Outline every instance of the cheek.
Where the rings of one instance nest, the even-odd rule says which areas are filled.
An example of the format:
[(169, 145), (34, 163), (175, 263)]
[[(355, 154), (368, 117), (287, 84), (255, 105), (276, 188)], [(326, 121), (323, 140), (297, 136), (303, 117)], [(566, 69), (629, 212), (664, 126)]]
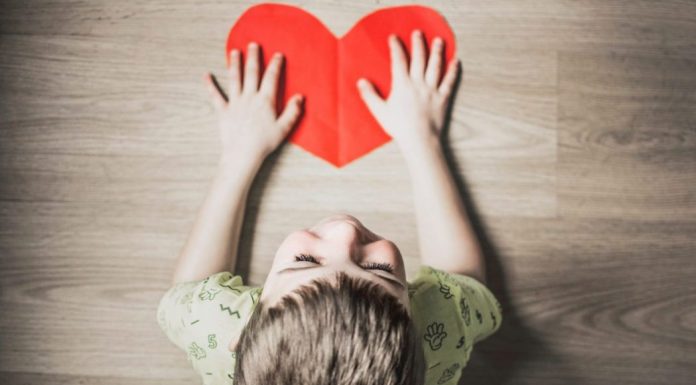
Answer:
[(310, 233), (304, 230), (300, 230), (292, 233), (287, 236), (280, 245), (276, 252), (273, 263), (274, 267), (292, 259), (293, 261), (295, 255), (302, 252), (306, 252), (311, 245), (313, 237)]
[(375, 255), (382, 255), (389, 259), (391, 263), (400, 264), (402, 259), (398, 248), (393, 242), (386, 240), (380, 240), (369, 245), (369, 253)]
[(405, 268), (403, 259), (397, 246), (393, 242), (386, 240), (380, 240), (369, 245), (366, 251), (368, 255), (373, 256), (377, 260), (388, 262), (396, 267), (396, 275), (399, 276), (405, 277)]

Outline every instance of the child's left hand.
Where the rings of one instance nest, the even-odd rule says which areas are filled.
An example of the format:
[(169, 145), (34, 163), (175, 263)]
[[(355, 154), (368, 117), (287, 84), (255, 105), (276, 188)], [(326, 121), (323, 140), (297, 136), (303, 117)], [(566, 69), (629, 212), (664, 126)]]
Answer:
[(261, 163), (265, 157), (279, 146), (292, 128), (300, 115), (303, 97), (299, 94), (293, 95), (278, 117), (275, 108), (279, 76), (283, 57), (280, 53), (275, 53), (270, 61), (260, 83), (259, 45), (253, 42), (248, 45), (243, 80), (241, 74), (241, 56), (239, 50), (231, 50), (230, 55), (228, 97), (226, 98), (214, 83), (212, 74), (206, 73), (205, 80), (218, 116), (222, 145), (222, 163)]

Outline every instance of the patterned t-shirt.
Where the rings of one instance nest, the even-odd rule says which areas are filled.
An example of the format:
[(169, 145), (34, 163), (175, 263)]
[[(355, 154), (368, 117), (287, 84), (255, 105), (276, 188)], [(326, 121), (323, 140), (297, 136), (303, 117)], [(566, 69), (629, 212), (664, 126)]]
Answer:
[[(226, 271), (214, 274), (202, 280), (178, 283), (166, 292), (159, 303), (157, 314), (158, 323), (169, 339), (177, 346), (186, 352), (189, 361), (205, 385), (222, 385), (233, 384), (236, 354), (228, 349), (229, 342), (240, 335), (260, 297), (262, 287), (244, 286), (241, 276)], [(413, 322), (422, 340), (426, 365), (426, 385), (456, 385), (468, 360), (475, 343), (486, 338), (499, 329), (502, 317), (500, 304), (489, 289), (479, 281), (469, 276), (448, 273), (428, 266), (421, 266), (416, 277), (408, 283), (408, 288)]]

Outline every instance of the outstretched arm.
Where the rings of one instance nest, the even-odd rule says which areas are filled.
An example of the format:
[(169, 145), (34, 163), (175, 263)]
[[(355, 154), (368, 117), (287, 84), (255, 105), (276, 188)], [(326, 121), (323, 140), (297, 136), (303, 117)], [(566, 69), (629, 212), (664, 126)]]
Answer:
[(276, 52), (260, 81), (259, 45), (252, 43), (248, 46), (243, 81), (241, 70), (241, 53), (236, 50), (231, 50), (229, 72), (228, 94), (226, 98), (214, 83), (212, 75), (206, 74), (205, 80), (218, 116), (222, 147), (218, 170), (205, 199), (199, 210), (192, 229), (177, 261), (172, 279), (172, 283), (199, 280), (220, 271), (224, 271), (235, 265), (239, 238), (248, 191), (257, 172), (266, 157), (279, 146), (292, 128), (300, 115), (302, 98), (295, 94), (278, 117), (275, 110), (277, 87), (283, 57)]
[(390, 48), (392, 81), (390, 95), (386, 100), (381, 98), (369, 82), (361, 79), (357, 85), (363, 99), (373, 115), (396, 142), (405, 158), (412, 182), (421, 258), (422, 263), (448, 272), (469, 275), (485, 283), (485, 262), (481, 248), (442, 152), (440, 138), (448, 104), (452, 94), (459, 66), (457, 58), (451, 61), (444, 76), (440, 82), (443, 50), (443, 41), (439, 38), (434, 38), (428, 59), (422, 34), (415, 30), (411, 37), (412, 47), (410, 64), (397, 36), (390, 36), (388, 43)]

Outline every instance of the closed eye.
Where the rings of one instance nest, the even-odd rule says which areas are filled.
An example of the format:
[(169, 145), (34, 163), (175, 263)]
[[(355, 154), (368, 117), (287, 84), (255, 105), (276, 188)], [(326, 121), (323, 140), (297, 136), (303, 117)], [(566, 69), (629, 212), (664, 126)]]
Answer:
[(369, 270), (382, 270), (391, 273), (392, 275), (394, 271), (394, 267), (390, 264), (386, 263), (379, 263), (369, 262), (360, 266), (363, 268)]
[[(315, 267), (288, 267), (281, 270), (277, 272), (279, 276), (290, 272), (315, 268), (320, 268), (319, 266), (321, 265), (314, 256), (306, 254), (300, 254), (295, 256), (295, 261), (304, 262), (309, 262), (317, 266)], [(387, 275), (373, 273), (373, 274), (395, 286), (398, 286), (398, 290), (406, 290), (406, 285), (396, 278), (394, 274)], [(374, 267), (373, 266), (372, 270), (381, 270)], [(390, 267), (392, 265), (385, 264)]]
[[(368, 262), (360, 266), (364, 269), (369, 270), (382, 270), (392, 274), (394, 274), (394, 268), (391, 264), (387, 263), (382, 263)], [(314, 256), (302, 253), (295, 256), (295, 261), (304, 261), (313, 263), (318, 264), (317, 260)]]
[(305, 254), (299, 254), (295, 256), (295, 261), (302, 262), (300, 261), (310, 262), (315, 264), (319, 264), (319, 263), (316, 259), (316, 258), (311, 255)]

